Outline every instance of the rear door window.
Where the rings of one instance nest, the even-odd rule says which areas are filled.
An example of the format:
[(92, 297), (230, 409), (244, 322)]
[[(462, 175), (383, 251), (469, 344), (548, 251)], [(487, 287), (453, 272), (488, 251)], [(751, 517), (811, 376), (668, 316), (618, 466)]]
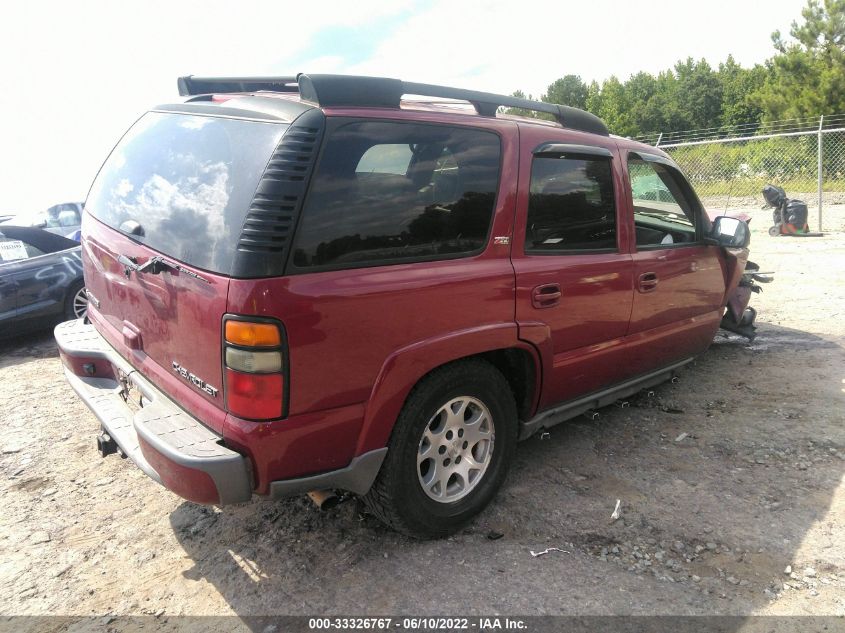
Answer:
[(230, 273), (239, 236), (259, 181), (286, 126), (267, 122), (170, 113), (151, 112), (143, 116), (120, 141), (104, 164), (91, 189), (85, 207), (97, 219), (118, 230), (130, 220), (142, 225), (143, 234), (129, 237), (173, 258), (199, 268), (223, 274)]
[(588, 251), (617, 251), (616, 224), (616, 211), (611, 166), (611, 158), (586, 156), (561, 156), (557, 157), (534, 157), (532, 168), (525, 248), (526, 254), (561, 254)]
[(293, 267), (303, 269), (345, 268), (464, 256), (479, 252), (486, 243), (494, 208), (500, 168), (500, 141), (495, 133), (479, 130), (432, 125), (385, 122), (355, 122), (342, 125), (331, 134), (324, 149), (304, 209), (293, 252)]

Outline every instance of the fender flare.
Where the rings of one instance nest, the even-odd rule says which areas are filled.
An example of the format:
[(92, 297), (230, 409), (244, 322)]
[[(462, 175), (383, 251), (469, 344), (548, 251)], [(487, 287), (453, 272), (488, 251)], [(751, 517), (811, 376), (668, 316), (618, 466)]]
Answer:
[(386, 446), (396, 420), (411, 390), (421, 378), (434, 369), (450, 362), (492, 351), (515, 348), (527, 351), (534, 362), (537, 381), (542, 374), (541, 362), (536, 348), (518, 338), (518, 327), (515, 322), (491, 324), (453, 332), (413, 343), (393, 352), (382, 365), (365, 408), (364, 418), (355, 455), (382, 448)]

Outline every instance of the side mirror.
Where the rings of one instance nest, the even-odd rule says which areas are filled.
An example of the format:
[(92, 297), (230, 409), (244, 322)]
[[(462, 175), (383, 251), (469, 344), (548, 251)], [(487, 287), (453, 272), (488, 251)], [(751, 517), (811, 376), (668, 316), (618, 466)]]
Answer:
[(732, 217), (724, 216), (720, 216), (715, 219), (710, 235), (710, 242), (724, 247), (735, 248), (744, 248), (748, 246), (750, 242), (750, 230), (746, 222)]

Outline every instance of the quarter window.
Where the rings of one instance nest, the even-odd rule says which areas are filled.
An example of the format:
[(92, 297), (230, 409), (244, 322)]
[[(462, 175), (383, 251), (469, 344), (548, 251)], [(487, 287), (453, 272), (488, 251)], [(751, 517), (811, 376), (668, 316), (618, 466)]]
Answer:
[(638, 158), (629, 158), (628, 169), (631, 183), (637, 247), (665, 247), (696, 242), (698, 220), (697, 205), (693, 205), (684, 191), (682, 178), (668, 167), (658, 163), (648, 162)]
[(610, 158), (598, 157), (535, 157), (532, 168), (525, 248), (526, 252), (538, 254), (554, 254), (577, 251), (594, 250), (613, 250), (617, 249), (616, 230), (616, 217)]
[(324, 149), (305, 206), (293, 253), (293, 265), (298, 268), (342, 268), (461, 256), (480, 251), (486, 242), (493, 213), (499, 174), (500, 144), (498, 136), (490, 132), (442, 126), (383, 122), (357, 122), (343, 125), (332, 133)]

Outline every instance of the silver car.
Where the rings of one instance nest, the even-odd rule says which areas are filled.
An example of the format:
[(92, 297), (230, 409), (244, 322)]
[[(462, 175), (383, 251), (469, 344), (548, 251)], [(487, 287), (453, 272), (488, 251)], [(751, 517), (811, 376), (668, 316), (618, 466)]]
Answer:
[(83, 203), (79, 202), (68, 202), (54, 205), (43, 211), (19, 214), (0, 222), (0, 225), (9, 225), (35, 227), (66, 237), (70, 237), (80, 229)]

